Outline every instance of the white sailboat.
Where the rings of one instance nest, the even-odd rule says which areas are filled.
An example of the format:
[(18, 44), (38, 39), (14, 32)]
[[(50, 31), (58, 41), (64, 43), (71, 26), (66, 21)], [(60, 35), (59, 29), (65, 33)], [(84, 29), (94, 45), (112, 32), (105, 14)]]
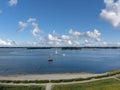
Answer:
[(58, 53), (57, 49), (55, 52), (56, 56)]
[(66, 54), (61, 54), (64, 56), (66, 56)]

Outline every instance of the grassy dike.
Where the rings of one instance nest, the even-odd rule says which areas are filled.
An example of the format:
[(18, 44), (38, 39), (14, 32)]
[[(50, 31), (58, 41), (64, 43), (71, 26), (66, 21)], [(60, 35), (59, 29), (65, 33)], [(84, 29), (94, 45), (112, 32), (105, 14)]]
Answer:
[[(53, 90), (120, 90), (120, 80), (115, 80), (117, 79), (112, 78), (110, 79), (101, 80), (89, 82), (77, 84), (73, 84), (63, 85), (54, 85), (52, 89)], [(62, 82), (77, 81), (81, 81), (93, 79), (99, 79), (113, 76), (118, 77), (116, 78), (120, 79), (120, 75), (119, 77), (120, 73), (120, 71), (118, 70), (116, 71), (108, 72), (108, 73), (103, 75), (92, 77), (85, 78), (83, 79), (84, 78), (79, 79), (81, 78), (77, 79), (65, 80), (61, 81), (63, 80), (57, 81), (58, 84), (58, 82)], [(56, 82), (55, 80), (54, 82)]]
[(51, 80), (52, 83), (56, 83), (69, 82), (82, 81), (94, 79), (106, 78), (107, 77), (114, 76), (120, 74), (120, 71), (116, 71), (112, 72), (109, 72), (103, 75), (91, 77), (85, 78), (81, 78), (69, 79), (65, 79), (55, 80)]
[[(19, 86), (20, 82), (22, 84), (28, 84), (32, 83), (37, 84), (41, 84), (45, 83), (45, 84), (49, 83), (53, 83), (53, 87), (52, 90), (120, 90), (120, 80), (111, 79), (107, 79), (107, 77), (115, 76), (116, 77), (119, 79), (120, 71), (112, 71), (114, 72), (109, 72), (105, 74), (97, 76), (85, 78), (81, 78), (69, 79), (51, 80), (0, 80), (0, 82), (1, 84), (3, 83), (7, 85), (2, 85), (0, 85), (0, 90), (45, 90), (45, 87), (43, 86)], [(62, 85), (62, 83), (73, 82), (81, 81), (85, 81), (89, 80), (88, 81), (92, 79), (103, 79), (101, 78), (106, 78), (105, 80), (101, 80), (87, 83), (76, 84), (68, 85)], [(61, 85), (55, 86), (54, 87), (54, 83), (61, 83)], [(9, 85), (8, 86), (7, 83), (12, 83), (13, 85), (13, 86)], [(18, 86), (15, 85), (15, 87), (14, 84), (18, 84)]]
[(0, 83), (13, 83), (17, 84), (22, 83), (26, 84), (31, 83), (36, 83), (36, 84), (40, 83), (38, 84), (43, 83), (57, 83), (70, 82), (83, 81), (87, 80), (96, 79), (104, 78), (117, 75), (120, 74), (120, 70), (116, 71), (109, 72), (105, 74), (97, 76), (90, 77), (84, 78), (79, 78), (71, 79), (67, 79), (53, 80), (21, 80), (23, 81), (17, 80), (0, 80)]
[(87, 83), (77, 84), (67, 85), (63, 85), (53, 86), (52, 90), (120, 90), (120, 81), (113, 79), (107, 79), (105, 80), (101, 80)]

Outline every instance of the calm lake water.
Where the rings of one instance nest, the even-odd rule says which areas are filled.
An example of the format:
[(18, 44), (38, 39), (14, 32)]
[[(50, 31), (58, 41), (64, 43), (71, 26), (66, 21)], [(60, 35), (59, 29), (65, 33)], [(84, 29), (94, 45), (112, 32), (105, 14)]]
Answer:
[[(56, 53), (56, 49), (33, 49), (15, 48), (0, 48), (0, 74), (34, 74), (45, 73), (58, 73), (77, 72), (88, 72), (97, 73), (101, 73), (117, 69), (120, 69), (120, 49), (91, 49), (73, 50), (65, 50), (57, 49), (57, 51)], [(48, 62), (49, 55), (53, 60), (53, 62)]]

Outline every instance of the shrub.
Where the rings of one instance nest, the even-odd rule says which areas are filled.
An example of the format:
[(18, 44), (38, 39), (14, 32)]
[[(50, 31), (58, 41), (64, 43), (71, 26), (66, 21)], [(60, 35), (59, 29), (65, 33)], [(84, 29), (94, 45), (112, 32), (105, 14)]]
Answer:
[(62, 80), (51, 80), (52, 83), (58, 83), (62, 82)]
[(109, 77), (109, 74), (107, 74), (103, 75), (94, 77), (96, 79), (100, 78)]
[(85, 79), (83, 78), (78, 78), (74, 79), (74, 81), (83, 81)]
[(62, 79), (61, 82), (73, 82), (75, 80), (73, 79)]
[(29, 81), (27, 80), (23, 80), (25, 81), (21, 81), (21, 83), (29, 83)]
[(9, 80), (0, 80), (1, 83), (11, 83), (13, 81)]
[(21, 83), (21, 81), (19, 80), (15, 80), (11, 82), (15, 83)]
[[(49, 80), (35, 80), (34, 83), (49, 83)], [(31, 81), (30, 80), (30, 82), (31, 82)], [(33, 81), (32, 80), (32, 82), (33, 82)]]

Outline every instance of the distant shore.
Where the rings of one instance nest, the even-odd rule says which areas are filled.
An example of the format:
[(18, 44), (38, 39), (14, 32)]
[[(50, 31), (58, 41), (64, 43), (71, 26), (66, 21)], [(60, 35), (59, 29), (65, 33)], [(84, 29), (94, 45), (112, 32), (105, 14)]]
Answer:
[(88, 49), (120, 49), (120, 46), (81, 46), (77, 47), (79, 46), (75, 47), (69, 47), (71, 46), (67, 47), (68, 46), (64, 47), (49, 47), (45, 46), (47, 47), (0, 47), (1, 48), (17, 48), (30, 49), (55, 49), (53, 48), (57, 49), (68, 50), (75, 50)]

